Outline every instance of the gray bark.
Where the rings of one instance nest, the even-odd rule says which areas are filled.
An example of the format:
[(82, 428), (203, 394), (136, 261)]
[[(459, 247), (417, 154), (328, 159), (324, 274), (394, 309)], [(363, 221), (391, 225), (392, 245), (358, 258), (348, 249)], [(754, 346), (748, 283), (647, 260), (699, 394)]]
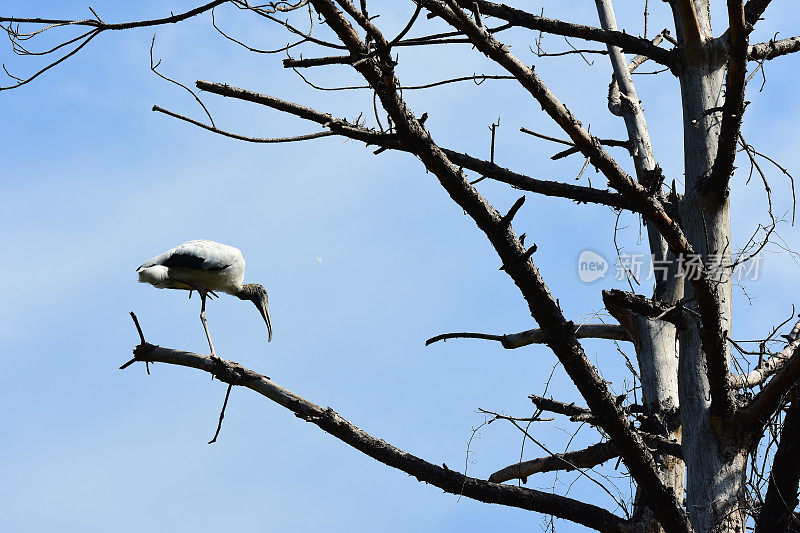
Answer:
[[(679, 395), (683, 430), (682, 441), (686, 466), (686, 505), (693, 527), (698, 533), (712, 531), (744, 532), (743, 513), (738, 512), (742, 500), (745, 452), (733, 439), (721, 438), (722, 425), (710, 415), (711, 395), (708, 376), (706, 355), (702, 349), (699, 322), (691, 320), (679, 335)], [(678, 71), (683, 107), (685, 176), (686, 182), (684, 199), (679, 207), (681, 223), (689, 241), (705, 261), (717, 256), (729, 265), (731, 241), (729, 199), (714, 195), (703, 196), (699, 189), (700, 180), (710, 172), (716, 156), (721, 120), (719, 113), (709, 111), (722, 105), (725, 63), (715, 57), (707, 42), (702, 42), (697, 50), (687, 51), (685, 64)], [(732, 287), (729, 269), (718, 269), (719, 311), (724, 328), (730, 335), (732, 312)], [(707, 0), (694, 0), (694, 5), (700, 35), (705, 38), (712, 34)], [(690, 35), (692, 30), (683, 26), (687, 18), (676, 14), (680, 8), (674, 8), (680, 35)], [(693, 294), (691, 284), (685, 283), (685, 296), (690, 298)], [(726, 368), (730, 357), (730, 347), (726, 344)]]

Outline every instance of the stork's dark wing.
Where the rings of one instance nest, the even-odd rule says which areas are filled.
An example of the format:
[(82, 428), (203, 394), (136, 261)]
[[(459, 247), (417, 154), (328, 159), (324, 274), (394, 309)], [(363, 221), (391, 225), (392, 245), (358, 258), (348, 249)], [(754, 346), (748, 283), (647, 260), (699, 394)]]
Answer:
[(140, 269), (159, 265), (169, 268), (184, 268), (196, 270), (217, 271), (223, 270), (235, 263), (241, 262), (243, 267), (243, 259), (239, 250), (233, 247), (207, 240), (195, 240), (186, 242), (151, 259), (142, 265)]
[(200, 270), (219, 271), (227, 268), (231, 264), (225, 264), (215, 261), (208, 261), (203, 257), (187, 253), (174, 253), (160, 263), (167, 268), (187, 268)]

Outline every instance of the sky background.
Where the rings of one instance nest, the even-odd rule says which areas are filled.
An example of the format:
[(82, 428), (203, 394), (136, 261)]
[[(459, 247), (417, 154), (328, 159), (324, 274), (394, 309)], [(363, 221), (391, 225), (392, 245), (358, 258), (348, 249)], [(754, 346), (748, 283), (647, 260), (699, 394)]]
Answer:
[[(269, 290), (275, 338), (267, 345), (264, 325), (253, 306), (225, 296), (209, 304), (208, 319), (216, 350), (322, 406), (329, 406), (366, 431), (427, 460), (463, 471), (472, 429), (485, 420), (478, 407), (524, 417), (533, 413), (527, 394), (541, 394), (552, 372), (548, 395), (582, 403), (550, 351), (541, 345), (507, 352), (493, 342), (455, 341), (424, 347), (425, 338), (447, 331), (515, 332), (535, 327), (523, 300), (484, 237), (413, 156), (386, 152), (376, 157), (360, 143), (333, 137), (296, 144), (254, 145), (219, 137), (149, 110), (155, 104), (202, 119), (202, 112), (190, 95), (149, 72), (150, 29), (103, 34), (73, 58), (22, 88), (1, 93), (0, 235), (2, 294), (0, 308), (0, 403), (3, 407), (0, 465), (0, 525), (5, 531), (354, 531), (539, 530), (541, 515), (457, 498), (374, 461), (249, 390), (233, 390), (219, 441), (209, 447), (226, 386), (192, 369), (156, 365), (118, 370), (139, 340), (127, 312), (135, 310), (151, 343), (200, 352), (207, 350), (196, 299), (136, 283), (135, 268), (150, 257), (189, 239), (212, 239), (239, 247), (247, 260), (246, 281), (262, 283)], [(404, 94), (416, 115), (429, 112), (428, 127), (439, 144), (489, 159), (489, 125), (498, 119), (496, 162), (534, 177), (574, 182), (583, 160), (549, 161), (557, 146), (519, 133), (520, 126), (558, 136), (558, 129), (527, 94), (510, 81), (487, 81), (478, 88), (471, 82)], [(158, 28), (155, 52), (162, 72), (191, 86), (196, 79), (225, 82), (297, 102), (352, 120), (361, 113), (374, 125), (369, 91), (317, 92), (281, 65), (282, 55), (253, 55), (215, 33), (207, 14), (180, 25)], [(530, 194), (514, 225), (540, 247), (534, 260), (568, 318), (578, 322), (604, 320), (600, 289), (628, 286), (611, 275), (591, 285), (579, 282), (578, 253), (589, 248), (613, 261), (615, 214), (609, 209)], [(535, 58), (535, 34), (520, 31), (501, 34), (596, 136), (624, 138), (624, 124), (606, 111), (605, 97), (611, 69), (605, 56)], [(797, 57), (769, 61), (763, 92), (760, 73), (750, 84), (744, 134), (748, 141), (794, 171), (800, 169), (795, 130), (800, 114)], [(735, 293), (735, 338), (760, 338), (791, 314), (799, 268), (788, 254), (765, 253), (759, 278)], [(635, 76), (659, 161), (668, 176), (682, 183), (680, 100), (674, 77)], [(474, 73), (500, 73), (472, 48), (461, 45), (399, 51), (398, 75), (405, 86)], [(254, 136), (282, 136), (319, 131), (313, 124), (252, 104), (203, 95), (219, 127)], [(481, 429), (471, 441), (468, 474), (483, 478), (520, 458), (521, 435), (499, 421)], [(739, 247), (766, 217), (764, 189), (756, 177), (748, 185), (746, 157), (733, 181), (734, 236)], [(222, 29), (258, 47), (280, 47), (288, 42), (285, 30), (228, 7), (216, 13)], [(189, 1), (123, 3), (101, 0), (90, 3), (107, 22), (151, 18), (193, 7)], [(4, 0), (0, 16), (90, 17), (86, 1)], [(527, 485), (590, 501), (622, 514), (612, 499), (584, 478), (543, 475)], [(610, 341), (585, 341), (586, 351), (618, 394), (631, 386), (621, 356)], [(800, 7), (774, 1), (752, 42), (792, 35), (800, 25)], [(592, 4), (536, 1), (530, 10), (557, 18), (597, 25)], [(371, 1), (369, 8), (388, 35), (400, 31), (413, 10), (412, 3)], [(535, 437), (556, 451), (564, 451), (577, 426), (560, 419), (531, 427)], [(310, 80), (328, 87), (363, 83), (349, 68), (334, 67), (307, 72)], [(785, 177), (767, 165), (776, 214), (791, 217), (791, 190)], [(637, 217), (622, 215), (618, 240), (626, 252), (643, 251)], [(619, 27), (642, 34), (642, 2), (617, 2)], [(511, 205), (521, 192), (487, 180), (478, 186), (500, 211)], [(7, 43), (0, 48), (0, 60), (16, 75), (36, 71), (36, 59), (15, 57)], [(650, 35), (671, 24), (665, 3), (651, 2)], [(572, 442), (572, 449), (598, 441), (597, 434), (584, 426)], [(546, 35), (541, 46), (551, 53), (570, 48), (563, 38)], [(800, 249), (796, 228), (784, 223), (779, 230), (788, 247)], [(411, 35), (441, 31), (441, 26), (422, 17)], [(723, 4), (715, 2), (715, 32), (724, 30)], [(605, 181), (589, 169), (580, 181), (602, 187)], [(580, 526), (557, 521), (557, 531), (580, 531)], [(524, 458), (543, 454), (528, 442)], [(304, 57), (320, 56), (320, 49), (304, 48)], [(616, 477), (613, 460), (603, 472)], [(623, 151), (612, 152), (631, 168)], [(637, 290), (650, 295), (650, 281)]]

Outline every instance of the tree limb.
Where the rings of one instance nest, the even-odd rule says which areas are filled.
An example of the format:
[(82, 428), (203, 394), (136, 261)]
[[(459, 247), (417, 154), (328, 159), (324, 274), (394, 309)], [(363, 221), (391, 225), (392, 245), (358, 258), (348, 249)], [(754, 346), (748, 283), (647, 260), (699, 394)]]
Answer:
[[(622, 116), (622, 96), (616, 76), (613, 74), (611, 83), (609, 87), (609, 109), (615, 116)], [(637, 55), (628, 63), (627, 68), (631, 73), (648, 60), (647, 56)], [(669, 33), (668, 29), (663, 29), (651, 42), (656, 46), (660, 44)]]
[(571, 418), (580, 417), (592, 417), (592, 410), (578, 406), (574, 402), (568, 403), (563, 402), (553, 399), (531, 394), (529, 397), (537, 409), (567, 416)]
[(251, 389), (294, 413), (298, 418), (314, 424), (331, 435), (372, 458), (452, 494), (463, 495), (479, 501), (510, 506), (553, 515), (601, 531), (627, 531), (626, 521), (599, 507), (562, 496), (520, 487), (498, 484), (469, 477), (444, 467), (440, 467), (399, 449), (365, 432), (343, 418), (330, 408), (323, 408), (276, 384), (268, 378), (233, 362), (214, 357), (144, 344), (136, 347), (134, 351), (134, 361), (163, 363), (194, 368), (210, 373), (222, 382)]
[(772, 464), (767, 493), (756, 520), (755, 533), (767, 533), (781, 531), (790, 531), (787, 527), (794, 518), (793, 511), (798, 505), (798, 489), (800, 485), (800, 403), (795, 390), (783, 422), (779, 445)]
[(220, 135), (238, 140), (255, 143), (283, 143), (310, 140), (329, 136), (336, 135), (333, 131), (324, 131), (301, 135), (294, 136), (265, 138), (247, 136), (223, 130), (216, 127), (160, 107), (154, 104), (152, 111), (161, 113), (186, 122)]
[(745, 19), (748, 27), (747, 32), (749, 33), (753, 30), (754, 26), (763, 14), (772, 0), (748, 0), (744, 6), (745, 14)]
[(756, 44), (749, 46), (748, 59), (757, 61), (764, 60), (768, 60), (800, 51), (800, 36), (797, 36), (779, 40), (772, 40), (768, 42)]
[(624, 32), (603, 30), (603, 29), (537, 16), (522, 10), (485, 0), (456, 0), (462, 8), (471, 9), (473, 3), (477, 3), (481, 13), (486, 16), (492, 16), (506, 21), (513, 25), (547, 33), (578, 38), (618, 46), (626, 51), (645, 56), (660, 64), (667, 66), (673, 66), (673, 55), (671, 51), (660, 48), (649, 41)]
[(693, 0), (675, 0), (674, 5), (677, 9), (679, 14), (683, 31), (683, 39), (682, 46), (685, 54), (690, 58), (696, 57), (700, 53), (700, 49), (704, 39), (700, 27), (698, 18)]
[(359, 59), (348, 55), (342, 56), (332, 56), (296, 59), (294, 58), (287, 58), (283, 59), (283, 64), (284, 68), (304, 68), (337, 64), (350, 64)]
[(562, 454), (556, 454), (516, 463), (501, 469), (491, 474), (488, 479), (491, 482), (500, 483), (514, 479), (520, 479), (523, 483), (527, 483), (527, 478), (534, 474), (555, 471), (571, 471), (577, 468), (591, 468), (619, 456), (619, 452), (612, 442), (608, 441), (592, 445), (585, 449), (567, 452)]
[[(794, 336), (782, 351), (765, 359), (758, 364), (755, 369), (745, 374), (734, 375), (731, 380), (735, 388), (750, 388), (762, 384), (771, 376), (776, 372), (781, 369), (800, 345), (800, 338)], [(798, 321), (793, 331), (797, 330), (800, 325)]]
[(620, 308), (628, 310), (636, 314), (652, 319), (664, 320), (679, 326), (683, 325), (685, 320), (682, 314), (682, 306), (678, 305), (672, 305), (640, 295), (629, 292), (616, 289), (602, 290), (602, 297), (605, 307), (614, 314), (614, 310)]
[(749, 404), (737, 413), (736, 421), (740, 423), (746, 430), (760, 435), (760, 429), (767, 422), (769, 418), (780, 406), (786, 393), (795, 385), (800, 377), (800, 338), (790, 343), (784, 351), (790, 355), (788, 359), (755, 397), (751, 400)]
[[(592, 468), (609, 460), (619, 456), (619, 451), (612, 441), (608, 441), (592, 445), (584, 449), (546, 456), (516, 463), (501, 469), (491, 474), (488, 480), (492, 482), (500, 483), (514, 479), (520, 479), (523, 483), (527, 483), (527, 478), (534, 474), (555, 471), (571, 471), (577, 469)], [(651, 438), (645, 437), (649, 444), (663, 453), (682, 458), (682, 454), (679, 443), (650, 435)]]
[[(519, 333), (499, 335), (466, 332), (460, 333), (447, 333), (438, 335), (427, 340), (426, 346), (436, 342), (459, 338), (468, 338), (498, 341), (506, 349), (514, 349), (533, 344), (546, 344), (548, 340), (546, 331), (539, 329), (531, 329)], [(575, 334), (578, 339), (587, 338), (627, 341), (631, 340), (629, 335), (622, 326), (611, 324), (584, 324), (575, 326)]]
[(455, 164), (478, 173), (488, 178), (509, 184), (518, 189), (529, 191), (548, 196), (558, 197), (573, 200), (579, 203), (592, 203), (609, 206), (615, 209), (636, 210), (633, 204), (622, 195), (613, 191), (548, 180), (543, 180), (529, 177), (510, 170), (491, 162), (474, 158), (468, 154), (454, 151), (446, 148), (441, 148), (449, 160)]
[[(619, 100), (619, 114), (623, 117), (628, 135), (628, 140), (638, 182), (653, 192), (660, 191), (663, 180), (663, 173), (657, 164), (645, 117), (630, 71), (636, 67), (635, 63), (629, 66), (621, 48), (608, 44), (608, 50), (613, 70), (617, 96)], [(646, 221), (650, 249), (652, 256), (659, 260), (667, 258), (667, 245), (652, 221)], [(617, 31), (617, 24), (611, 0), (595, 0), (601, 27), (606, 30)], [(662, 277), (656, 276), (656, 294), (663, 294), (665, 283)], [(653, 43), (658, 44), (661, 34)]]
[(706, 194), (713, 193), (725, 198), (729, 193), (728, 184), (734, 170), (734, 162), (737, 151), (737, 144), (745, 108), (745, 91), (748, 45), (745, 27), (745, 15), (742, 0), (728, 0), (728, 12), (729, 28), (727, 32), (729, 57), (727, 69), (725, 99), (722, 109), (722, 123), (720, 129), (717, 154), (709, 175), (701, 186), (701, 193)]
[[(512, 171), (490, 162), (473, 157), (467, 154), (448, 149), (442, 148), (449, 160), (455, 164), (478, 173), (488, 178), (510, 184), (515, 188), (549, 196), (561, 197), (583, 203), (596, 203), (618, 209), (633, 210), (633, 205), (620, 194), (612, 191), (560, 182), (532, 178)], [(336, 134), (385, 148), (409, 152), (410, 148), (398, 140), (396, 136), (379, 132), (351, 124), (330, 114), (263, 94), (219, 83), (198, 80), (195, 85), (201, 90), (224, 96), (252, 102), (270, 107), (328, 127)]]
[(194, 8), (185, 12), (155, 19), (150, 19), (117, 23), (106, 23), (97, 19), (72, 20), (68, 19), (27, 18), (13, 17), (4, 17), (0, 16), (0, 22), (42, 24), (54, 26), (79, 26), (96, 28), (101, 31), (108, 30), (122, 30), (168, 24), (174, 24), (208, 11), (222, 4), (233, 1), (231, 0), (216, 0)]

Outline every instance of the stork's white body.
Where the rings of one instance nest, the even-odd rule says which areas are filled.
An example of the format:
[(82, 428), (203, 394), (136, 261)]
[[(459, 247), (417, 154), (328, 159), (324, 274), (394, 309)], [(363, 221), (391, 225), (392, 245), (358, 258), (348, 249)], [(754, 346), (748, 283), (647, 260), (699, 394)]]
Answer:
[(148, 283), (158, 288), (164, 288), (188, 290), (190, 299), (193, 291), (197, 291), (201, 300), (201, 312), (200, 316), (212, 356), (216, 355), (208, 329), (205, 312), (206, 300), (209, 295), (216, 296), (215, 291), (231, 294), (242, 300), (249, 300), (255, 305), (265, 322), (268, 330), (268, 341), (272, 340), (272, 329), (267, 292), (262, 285), (252, 283), (243, 285), (245, 262), (241, 252), (234, 247), (208, 240), (195, 240), (186, 242), (151, 259), (137, 268), (138, 277), (140, 282)]
[(242, 288), (245, 268), (245, 262), (240, 250), (231, 246), (208, 240), (192, 240), (175, 247), (151, 259), (140, 266), (137, 270), (140, 282), (148, 283), (158, 288), (216, 291), (237, 295)]

